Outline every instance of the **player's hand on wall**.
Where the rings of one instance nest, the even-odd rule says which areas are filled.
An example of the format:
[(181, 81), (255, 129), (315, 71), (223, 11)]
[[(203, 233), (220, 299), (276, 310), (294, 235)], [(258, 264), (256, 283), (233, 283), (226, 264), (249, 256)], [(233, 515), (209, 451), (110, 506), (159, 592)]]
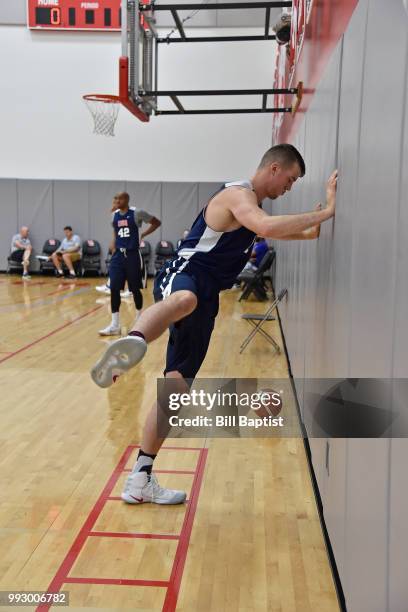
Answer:
[[(314, 237), (319, 239), (320, 233), (321, 224), (318, 224), (313, 228), (314, 232)], [(319, 203), (315, 206), (315, 210), (317, 211), (321, 211), (322, 209), (322, 205), (323, 204)]]
[(326, 191), (327, 203), (327, 207), (330, 211), (333, 217), (335, 213), (336, 197), (337, 183), (338, 173), (337, 168), (331, 175), (328, 180), (327, 185)]

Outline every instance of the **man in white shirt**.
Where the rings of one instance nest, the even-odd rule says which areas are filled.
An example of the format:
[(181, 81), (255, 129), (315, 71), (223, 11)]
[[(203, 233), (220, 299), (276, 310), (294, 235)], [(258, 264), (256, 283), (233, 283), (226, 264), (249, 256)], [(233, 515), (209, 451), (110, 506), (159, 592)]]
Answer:
[(23, 280), (30, 280), (31, 278), (28, 271), (29, 265), (29, 260), (31, 255), (32, 249), (31, 243), (28, 237), (29, 231), (28, 227), (24, 226), (20, 228), (20, 233), (13, 236), (11, 244), (11, 260), (21, 262), (23, 266)]
[(58, 277), (63, 277), (64, 275), (62, 268), (62, 261), (65, 263), (69, 271), (69, 277), (76, 279), (75, 269), (74, 271), (73, 263), (81, 259), (81, 240), (79, 236), (74, 234), (71, 226), (65, 226), (64, 231), (65, 237), (61, 243), (60, 247), (52, 254), (50, 258), (52, 261), (56, 269)]

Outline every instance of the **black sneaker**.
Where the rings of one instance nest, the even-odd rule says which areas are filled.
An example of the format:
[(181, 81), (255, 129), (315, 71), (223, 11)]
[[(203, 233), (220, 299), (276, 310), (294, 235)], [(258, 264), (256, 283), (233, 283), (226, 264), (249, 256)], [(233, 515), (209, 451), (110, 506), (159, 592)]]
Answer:
[(57, 278), (64, 278), (65, 274), (64, 276), (64, 273), (57, 270), (56, 269), (56, 274)]

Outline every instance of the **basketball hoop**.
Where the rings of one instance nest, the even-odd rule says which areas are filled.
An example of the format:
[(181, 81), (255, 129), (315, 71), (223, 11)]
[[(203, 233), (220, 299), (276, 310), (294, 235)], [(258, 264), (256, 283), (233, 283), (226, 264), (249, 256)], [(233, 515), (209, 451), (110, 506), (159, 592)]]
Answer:
[(99, 135), (114, 136), (114, 128), (117, 118), (121, 102), (121, 98), (113, 95), (97, 94), (89, 94), (82, 96), (94, 120), (94, 133)]

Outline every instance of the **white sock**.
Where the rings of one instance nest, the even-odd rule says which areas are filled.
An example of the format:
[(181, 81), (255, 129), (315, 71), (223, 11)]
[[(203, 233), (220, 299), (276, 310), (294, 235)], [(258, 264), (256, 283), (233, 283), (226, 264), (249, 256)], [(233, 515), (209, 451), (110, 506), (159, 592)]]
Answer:
[(115, 312), (117, 313), (112, 313), (112, 325), (115, 327), (119, 327), (120, 323), (119, 322), (119, 312)]
[(146, 467), (151, 468), (152, 465), (153, 467), (153, 458), (145, 455), (140, 455), (142, 456), (139, 456), (133, 468), (132, 473), (140, 472), (141, 471), (145, 471), (149, 474), (151, 473), (151, 469), (145, 470), (147, 469), (143, 470), (141, 469)]

